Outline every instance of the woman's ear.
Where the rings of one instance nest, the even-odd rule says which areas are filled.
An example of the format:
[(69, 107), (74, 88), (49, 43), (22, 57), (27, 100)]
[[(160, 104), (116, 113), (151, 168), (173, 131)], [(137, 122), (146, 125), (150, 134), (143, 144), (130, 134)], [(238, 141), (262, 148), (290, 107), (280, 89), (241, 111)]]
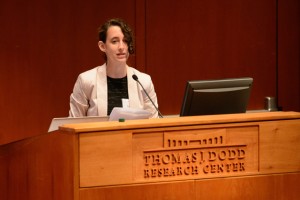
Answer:
[(105, 53), (106, 52), (106, 48), (105, 43), (104, 43), (101, 41), (99, 41), (98, 44), (99, 49), (103, 52)]

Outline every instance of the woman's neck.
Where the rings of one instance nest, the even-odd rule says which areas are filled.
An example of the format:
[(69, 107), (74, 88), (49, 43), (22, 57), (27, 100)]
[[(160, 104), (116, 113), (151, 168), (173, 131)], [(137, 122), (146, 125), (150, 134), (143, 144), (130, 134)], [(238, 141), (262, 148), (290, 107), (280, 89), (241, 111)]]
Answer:
[(108, 76), (112, 78), (122, 78), (126, 76), (127, 74), (127, 70), (126, 63), (124, 64), (116, 64), (114, 65), (107, 63), (106, 71), (107, 75)]

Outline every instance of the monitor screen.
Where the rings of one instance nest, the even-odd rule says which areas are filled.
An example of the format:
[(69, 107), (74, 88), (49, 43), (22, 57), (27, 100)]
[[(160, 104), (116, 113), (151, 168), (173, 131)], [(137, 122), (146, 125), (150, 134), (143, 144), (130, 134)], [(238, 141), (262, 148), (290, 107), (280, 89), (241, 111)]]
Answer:
[(186, 85), (183, 102), (181, 109), (180, 116), (210, 115), (217, 114), (244, 113), (246, 112), (253, 80), (252, 78), (247, 77), (243, 78), (233, 78), (229, 79), (209, 80), (204, 80), (188, 81)]

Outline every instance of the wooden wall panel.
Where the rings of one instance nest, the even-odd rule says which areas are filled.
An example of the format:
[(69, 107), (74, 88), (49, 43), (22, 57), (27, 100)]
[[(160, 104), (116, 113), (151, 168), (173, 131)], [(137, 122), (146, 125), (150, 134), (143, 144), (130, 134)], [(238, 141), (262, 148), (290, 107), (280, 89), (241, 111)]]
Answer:
[(265, 96), (278, 96), (280, 105), (283, 109), (300, 111), (299, 30), (299, 2), (295, 0), (253, 0), (240, 1), (236, 0), (225, 1), (217, 0), (190, 0), (186, 1), (156, 0), (101, 1), (91, 0), (76, 2), (69, 0), (43, 0), (17, 1), (2, 0), (0, 4), (0, 22), (1, 26), (0, 49), (0, 109), (2, 113), (0, 117), (0, 144), (47, 132), (52, 117), (67, 117), (69, 108), (69, 97), (78, 74), (103, 63), (103, 59), (97, 47), (97, 27), (109, 18), (116, 17), (124, 18), (132, 26), (136, 36), (136, 53), (130, 58), (130, 65), (151, 75), (158, 95), (160, 109), (163, 114), (179, 114), (186, 80), (197, 79), (211, 79), (244, 76), (251, 76), (255, 79), (249, 109), (262, 109)]
[(212, 79), (249, 76), (254, 78), (254, 85), (250, 101), (250, 109), (259, 109), (263, 108), (264, 96), (276, 96), (276, 3), (274, 0), (258, 1), (248, 0), (244, 1), (234, 0), (230, 1), (192, 0), (187, 1), (157, 0), (146, 1), (146, 62), (147, 72), (151, 74), (157, 87), (157, 91), (162, 114), (178, 114), (181, 106), (185, 84), (187, 80)]
[[(103, 63), (103, 58), (97, 45), (98, 40), (97, 29), (106, 20), (113, 17), (119, 17), (123, 18), (134, 27), (135, 19), (135, 1), (107, 1), (89, 0), (85, 1), (55, 0), (50, 1), (44, 0), (16, 1), (2, 0), (0, 4), (0, 22), (1, 26), (0, 49), (0, 92), (1, 96), (0, 105), (1, 114), (0, 119), (1, 126), (0, 135), (0, 144), (47, 132), (52, 117), (68, 117), (69, 103), (69, 97), (76, 79), (80, 73)], [(130, 62), (134, 64), (134, 57)]]
[(283, 110), (295, 110), (300, 111), (300, 19), (300, 0), (284, 0), (278, 2), (278, 86), (279, 84), (278, 93), (278, 102)]

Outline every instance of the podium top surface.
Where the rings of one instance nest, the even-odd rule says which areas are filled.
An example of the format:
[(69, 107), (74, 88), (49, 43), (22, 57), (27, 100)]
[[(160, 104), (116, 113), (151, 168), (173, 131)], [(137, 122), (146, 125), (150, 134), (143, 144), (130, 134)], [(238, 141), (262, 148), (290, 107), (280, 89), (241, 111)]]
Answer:
[(214, 115), (198, 116), (180, 117), (162, 118), (152, 119), (132, 120), (128, 120), (124, 122), (113, 121), (105, 122), (92, 122), (76, 124), (65, 124), (59, 127), (59, 130), (64, 131), (77, 133), (101, 131), (108, 131), (117, 130), (153, 128), (168, 127), (174, 127), (185, 126), (198, 125), (219, 124), (232, 123), (251, 122), (264, 121), (283, 120), (296, 119), (300, 119), (300, 112), (263, 112), (261, 113), (248, 113), (236, 114)]

